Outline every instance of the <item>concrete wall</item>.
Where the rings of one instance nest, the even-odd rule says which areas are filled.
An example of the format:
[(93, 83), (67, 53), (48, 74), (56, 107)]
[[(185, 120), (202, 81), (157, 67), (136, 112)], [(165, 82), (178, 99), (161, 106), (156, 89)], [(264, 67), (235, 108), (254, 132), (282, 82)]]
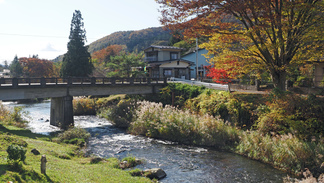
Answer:
[(66, 129), (69, 127), (74, 125), (73, 110), (73, 102), (72, 104), (73, 97), (71, 96), (68, 96), (64, 97), (56, 97), (51, 99), (50, 121), (50, 123), (51, 125), (60, 127), (64, 129)]

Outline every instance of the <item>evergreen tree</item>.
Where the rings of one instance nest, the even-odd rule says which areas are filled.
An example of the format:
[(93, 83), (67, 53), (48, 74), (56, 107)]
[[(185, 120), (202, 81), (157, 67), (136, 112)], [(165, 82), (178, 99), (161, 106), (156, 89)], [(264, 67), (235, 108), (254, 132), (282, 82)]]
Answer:
[(22, 75), (23, 73), (23, 69), (19, 62), (17, 55), (16, 55), (10, 66), (10, 71), (12, 76), (14, 77), (18, 77)]
[(80, 11), (79, 10), (75, 10), (71, 23), (70, 34), (69, 38), (70, 40), (67, 46), (68, 50), (66, 54), (64, 55), (63, 60), (63, 61), (60, 73), (61, 77), (70, 77), (68, 76), (77, 77), (85, 77), (92, 73), (93, 65), (91, 61), (91, 57), (87, 47), (85, 46), (86, 36), (86, 32), (84, 28), (84, 25), (82, 16)]

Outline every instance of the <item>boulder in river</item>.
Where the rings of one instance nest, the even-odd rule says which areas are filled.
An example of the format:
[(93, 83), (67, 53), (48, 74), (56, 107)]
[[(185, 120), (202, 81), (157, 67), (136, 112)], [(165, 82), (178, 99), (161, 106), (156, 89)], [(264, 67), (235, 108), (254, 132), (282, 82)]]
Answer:
[(162, 169), (158, 168), (152, 168), (154, 169), (150, 169), (144, 170), (144, 175), (149, 178), (151, 179), (155, 179), (154, 178), (159, 180), (165, 178), (167, 176), (165, 172)]

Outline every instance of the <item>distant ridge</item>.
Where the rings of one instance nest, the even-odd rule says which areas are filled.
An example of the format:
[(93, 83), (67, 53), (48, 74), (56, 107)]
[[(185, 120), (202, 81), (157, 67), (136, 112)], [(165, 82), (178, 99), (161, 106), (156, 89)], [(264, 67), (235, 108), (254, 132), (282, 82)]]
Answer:
[[(152, 27), (154, 28), (149, 28), (136, 31), (122, 31), (116, 32), (95, 41), (90, 44), (88, 50), (91, 54), (96, 51), (98, 51), (105, 48), (110, 45), (126, 45), (127, 47), (127, 51), (131, 52), (135, 51), (139, 51), (139, 52), (143, 50), (151, 45), (168, 45), (169, 41), (172, 36), (169, 30), (165, 30), (161, 27)], [(63, 57), (63, 55), (59, 56), (53, 60), (55, 62), (62, 61)]]

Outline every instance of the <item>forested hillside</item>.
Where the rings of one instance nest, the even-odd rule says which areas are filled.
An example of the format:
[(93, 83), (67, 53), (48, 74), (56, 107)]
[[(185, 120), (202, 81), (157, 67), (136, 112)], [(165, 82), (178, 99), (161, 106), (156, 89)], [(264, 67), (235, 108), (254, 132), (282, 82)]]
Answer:
[(127, 46), (127, 50), (130, 52), (137, 51), (135, 50), (141, 51), (145, 48), (148, 47), (153, 44), (163, 45), (167, 45), (169, 41), (171, 36), (170, 32), (162, 29), (162, 27), (157, 27), (159, 28), (149, 28), (137, 31), (125, 31), (117, 32), (113, 33), (94, 42), (89, 45), (89, 52), (92, 53), (95, 51), (101, 50), (101, 49), (105, 48), (110, 45), (125, 45)]
[[(135, 31), (122, 31), (113, 33), (98, 40), (91, 43), (88, 50), (91, 54), (96, 51), (103, 49), (110, 45), (126, 45), (127, 47), (127, 51), (131, 52), (136, 51), (141, 51), (151, 45), (168, 45), (169, 42), (171, 37), (170, 31), (166, 30), (165, 29), (164, 31), (162, 27), (157, 27), (153, 28), (149, 28), (141, 30)], [(62, 61), (63, 55), (59, 56), (53, 60), (55, 62)]]

